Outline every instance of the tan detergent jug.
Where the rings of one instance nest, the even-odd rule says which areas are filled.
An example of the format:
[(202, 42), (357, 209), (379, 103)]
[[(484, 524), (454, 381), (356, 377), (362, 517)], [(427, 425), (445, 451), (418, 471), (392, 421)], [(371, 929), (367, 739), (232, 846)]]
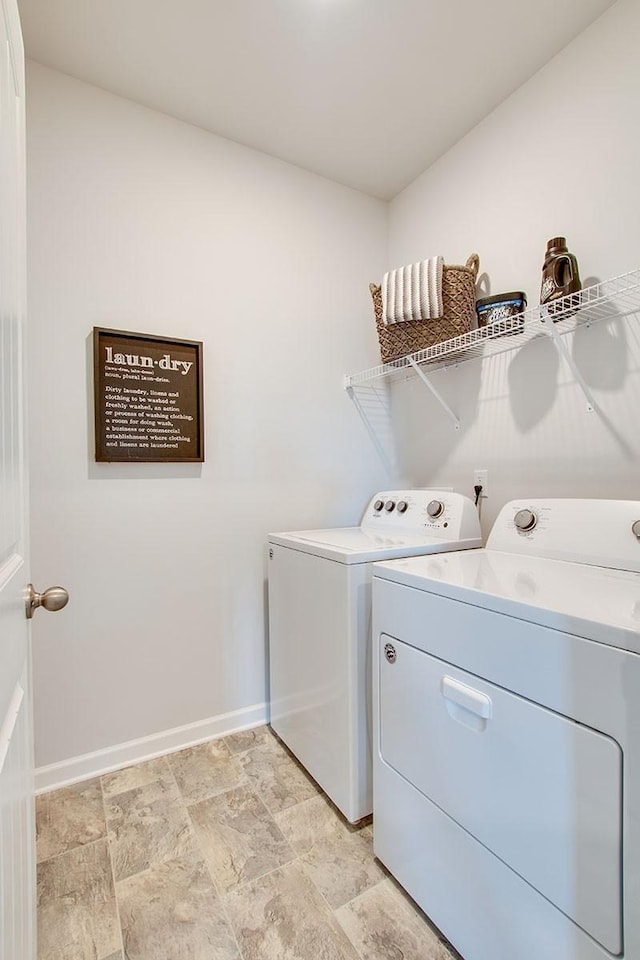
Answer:
[(558, 299), (577, 292), (581, 290), (581, 281), (576, 257), (568, 252), (565, 237), (556, 237), (548, 241), (542, 272), (542, 279), (540, 301), (541, 305), (548, 305), (550, 313), (563, 311), (563, 305), (553, 303)]

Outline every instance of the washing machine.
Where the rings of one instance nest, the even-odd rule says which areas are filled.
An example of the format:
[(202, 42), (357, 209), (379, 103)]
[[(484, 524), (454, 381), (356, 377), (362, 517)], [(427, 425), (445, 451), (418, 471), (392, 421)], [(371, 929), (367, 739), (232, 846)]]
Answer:
[(371, 761), (371, 567), (374, 560), (473, 548), (482, 544), (476, 508), (468, 498), (454, 492), (433, 490), (382, 491), (372, 498), (358, 527), (293, 532), (269, 535), (268, 548), (270, 703), (270, 725), (350, 822), (355, 822), (372, 812)]
[(373, 588), (374, 684), (374, 848), (380, 859), (467, 960), (601, 960), (612, 957), (640, 959), (640, 502), (584, 500), (517, 500), (501, 510), (484, 549), (374, 564)]

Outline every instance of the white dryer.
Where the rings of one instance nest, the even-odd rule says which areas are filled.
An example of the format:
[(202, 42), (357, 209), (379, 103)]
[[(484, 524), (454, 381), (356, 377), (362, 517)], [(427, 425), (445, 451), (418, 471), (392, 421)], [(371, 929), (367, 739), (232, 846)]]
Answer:
[(467, 960), (602, 960), (611, 956), (640, 959), (640, 503), (631, 501), (536, 500), (511, 502), (501, 509), (485, 549), (374, 565), (373, 598), (375, 747), (374, 754), (374, 847), (377, 855)]
[(271, 534), (268, 539), (270, 704), (270, 724), (349, 821), (354, 822), (372, 812), (371, 762), (371, 566), (375, 560), (478, 547), (482, 542), (477, 512), (470, 499), (452, 492), (432, 490), (383, 491), (372, 498), (358, 527)]

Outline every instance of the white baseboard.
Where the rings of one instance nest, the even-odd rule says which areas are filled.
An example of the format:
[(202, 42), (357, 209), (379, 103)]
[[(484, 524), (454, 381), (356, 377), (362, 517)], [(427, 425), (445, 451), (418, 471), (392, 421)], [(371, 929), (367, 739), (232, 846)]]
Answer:
[(37, 795), (43, 793), (173, 752), (222, 736), (261, 725), (267, 722), (267, 703), (262, 703), (130, 741), (38, 768), (35, 772), (35, 791)]

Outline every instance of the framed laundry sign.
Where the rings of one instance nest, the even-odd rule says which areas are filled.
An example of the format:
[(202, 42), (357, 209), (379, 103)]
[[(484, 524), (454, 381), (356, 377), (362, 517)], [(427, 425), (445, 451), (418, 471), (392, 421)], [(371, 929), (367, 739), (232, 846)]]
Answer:
[(203, 385), (202, 343), (96, 327), (93, 331), (94, 362), (95, 460), (105, 462), (204, 462)]

